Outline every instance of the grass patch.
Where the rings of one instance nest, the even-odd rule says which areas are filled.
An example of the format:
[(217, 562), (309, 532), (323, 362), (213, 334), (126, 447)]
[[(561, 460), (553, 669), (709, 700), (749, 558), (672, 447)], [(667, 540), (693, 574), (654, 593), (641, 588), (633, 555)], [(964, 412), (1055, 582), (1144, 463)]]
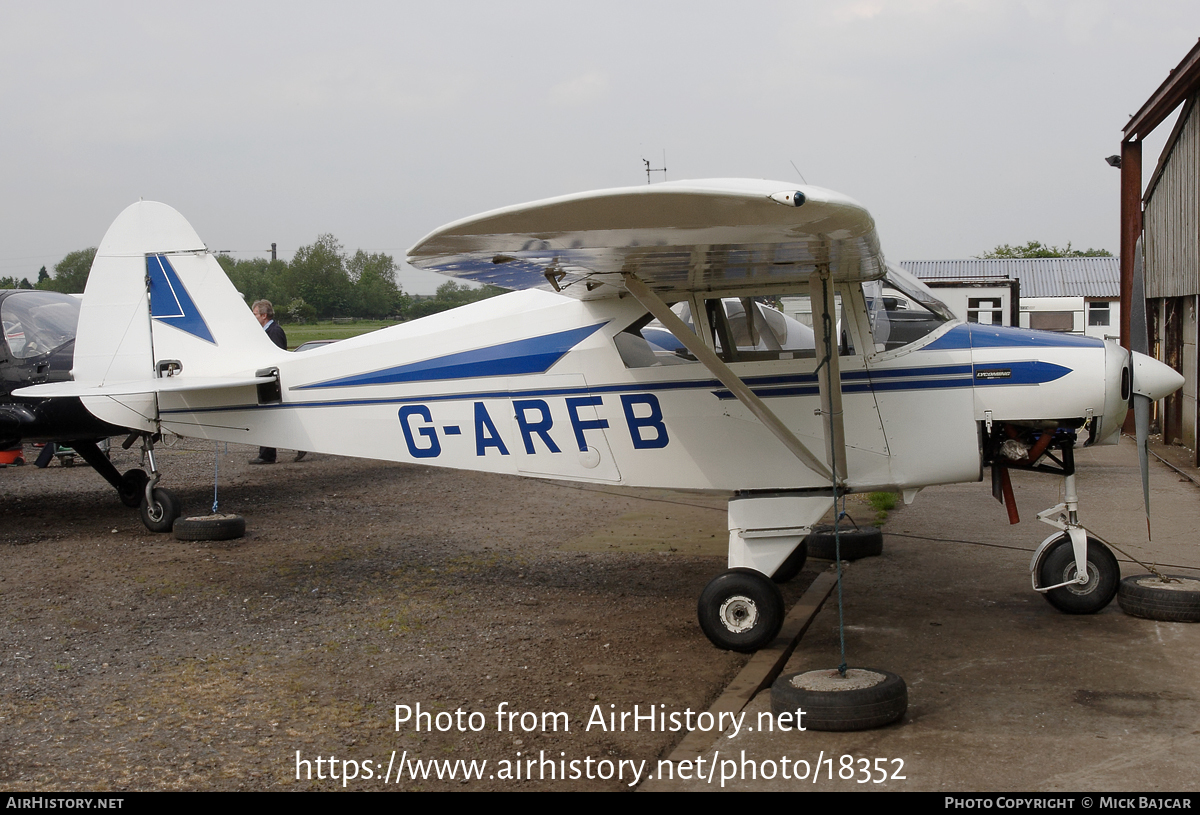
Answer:
[(889, 512), (896, 507), (899, 497), (897, 494), (889, 492), (873, 492), (868, 494), (867, 500), (871, 507), (876, 510), (876, 514), (873, 524), (877, 527), (883, 526), (886, 521)]
[(335, 323), (331, 321), (323, 321), (301, 324), (290, 323), (283, 326), (288, 339), (289, 349), (293, 349), (305, 342), (316, 340), (340, 340), (356, 336), (397, 324), (396, 321), (363, 319), (347, 323)]

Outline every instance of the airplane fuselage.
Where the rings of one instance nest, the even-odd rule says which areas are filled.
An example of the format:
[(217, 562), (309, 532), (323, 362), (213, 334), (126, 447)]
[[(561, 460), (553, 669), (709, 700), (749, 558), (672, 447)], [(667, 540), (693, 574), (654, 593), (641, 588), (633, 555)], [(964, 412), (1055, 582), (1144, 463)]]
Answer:
[[(580, 301), (545, 292), (527, 290), (277, 360), (279, 397), (250, 388), (159, 395), (162, 427), (189, 435), (430, 465), (595, 482), (727, 491), (816, 488), (829, 486), (790, 454), (704, 367), (684, 355), (657, 353), (657, 361), (636, 360), (620, 343), (645, 311), (631, 298)], [(1126, 352), (1093, 339), (946, 321), (909, 344), (861, 353), (876, 346), (861, 286), (845, 286), (840, 367), (847, 432), (848, 486), (855, 490), (908, 488), (980, 479), (983, 424), (1013, 422), (1050, 427), (1098, 425), (1095, 441), (1118, 427), (1125, 407), (1117, 392)], [(814, 355), (802, 349), (748, 352), (728, 364), (814, 450), (824, 443)], [(692, 314), (703, 314), (703, 303), (692, 302)]]

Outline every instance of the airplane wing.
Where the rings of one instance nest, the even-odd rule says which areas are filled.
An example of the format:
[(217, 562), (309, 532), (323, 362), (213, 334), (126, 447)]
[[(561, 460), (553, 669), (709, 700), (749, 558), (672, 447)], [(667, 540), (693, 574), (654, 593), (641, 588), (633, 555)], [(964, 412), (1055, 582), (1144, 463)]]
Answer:
[(408, 251), (408, 262), (417, 267), (506, 288), (550, 288), (581, 299), (615, 296), (624, 291), (634, 296), (806, 466), (840, 484), (846, 481), (844, 432), (836, 346), (828, 336), (820, 346), (822, 362), (818, 371), (824, 413), (828, 416), (826, 462), (812, 452), (728, 366), (673, 315), (662, 297), (671, 293), (714, 292), (751, 288), (764, 294), (810, 287), (824, 296), (815, 299), (825, 324), (833, 325), (832, 283), (879, 279), (887, 272), (871, 214), (853, 199), (822, 188), (751, 179), (709, 179), (586, 192), (499, 209), (451, 223), (429, 234)]
[(826, 268), (836, 282), (882, 278), (886, 270), (871, 214), (853, 199), (822, 188), (755, 179), (710, 179), (585, 192), (494, 210), (448, 224), (426, 236), (409, 250), (408, 262), (419, 268), (506, 288), (545, 288), (583, 299), (616, 295), (624, 289), (623, 275), (633, 274), (657, 292), (718, 291), (755, 285), (768, 291), (808, 284), (811, 273)]

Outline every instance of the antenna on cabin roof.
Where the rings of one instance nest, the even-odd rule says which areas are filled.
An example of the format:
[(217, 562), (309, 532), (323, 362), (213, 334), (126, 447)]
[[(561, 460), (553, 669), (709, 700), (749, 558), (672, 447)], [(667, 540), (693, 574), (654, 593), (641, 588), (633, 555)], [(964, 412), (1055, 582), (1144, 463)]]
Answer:
[(789, 159), (789, 162), (800, 177), (803, 183), (807, 186), (807, 182), (802, 174), (797, 167), (794, 162)]
[(663, 167), (659, 168), (652, 168), (649, 161), (643, 158), (642, 160), (645, 165), (645, 169), (647, 176), (647, 183), (651, 184), (651, 172), (664, 172), (664, 180), (666, 180), (666, 171), (667, 171), (665, 159), (665, 148), (663, 151)]

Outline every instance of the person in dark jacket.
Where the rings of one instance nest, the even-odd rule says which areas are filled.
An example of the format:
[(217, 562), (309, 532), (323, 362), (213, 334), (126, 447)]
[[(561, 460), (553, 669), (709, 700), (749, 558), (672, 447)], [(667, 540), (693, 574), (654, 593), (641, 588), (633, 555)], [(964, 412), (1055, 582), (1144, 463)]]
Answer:
[[(255, 302), (252, 306), (252, 310), (256, 318), (263, 327), (268, 336), (275, 345), (286, 350), (287, 346), (286, 334), (282, 328), (274, 319), (274, 310), (270, 301), (264, 299)], [(272, 464), (276, 462), (277, 453), (276, 448), (260, 447), (258, 457), (248, 463), (253, 464)], [(303, 451), (298, 451), (295, 460), (299, 461), (307, 454)]]

